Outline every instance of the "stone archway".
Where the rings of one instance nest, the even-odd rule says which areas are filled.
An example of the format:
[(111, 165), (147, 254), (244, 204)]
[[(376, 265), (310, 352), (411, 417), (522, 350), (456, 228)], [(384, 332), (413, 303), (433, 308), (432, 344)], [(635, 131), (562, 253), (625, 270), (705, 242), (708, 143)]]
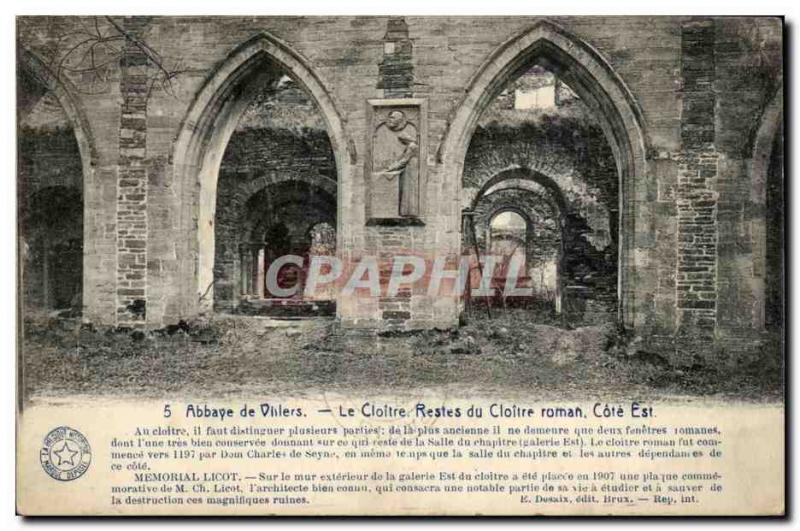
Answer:
[[(543, 229), (544, 242), (554, 242), (555, 248), (547, 244), (540, 249), (531, 243), (529, 255), (533, 264), (537, 249), (541, 256), (549, 256), (552, 249), (557, 249), (555, 298), (556, 313), (572, 324), (606, 322), (617, 318), (619, 303), (617, 294), (618, 280), (618, 247), (613, 222), (617, 211), (569, 185), (575, 182), (527, 168), (516, 167), (506, 169), (492, 176), (471, 182), (473, 186), (463, 192), (475, 195), (470, 201), (470, 220), (486, 220), (485, 210), (489, 204), (492, 209), (505, 205), (523, 209), (527, 212), (535, 212), (530, 199), (537, 198), (547, 210), (543, 215), (527, 215), (538, 220), (532, 225)], [(476, 240), (481, 241), (482, 231), (480, 226), (476, 232)]]
[(483, 245), (486, 255), (491, 253), (495, 243), (495, 233), (496, 227), (494, 223), (497, 217), (503, 214), (509, 213), (518, 216), (524, 223), (524, 227), (525, 234), (524, 239), (519, 243), (522, 243), (524, 252), (527, 254), (528, 248), (528, 241), (532, 228), (533, 223), (528, 212), (514, 204), (504, 202), (498, 205), (493, 205), (484, 221), (485, 227), (483, 227), (485, 238)]
[(628, 88), (601, 54), (585, 42), (549, 21), (541, 21), (529, 29), (507, 40), (490, 55), (469, 82), (465, 95), (449, 121), (449, 126), (439, 150), (439, 158), (447, 175), (460, 188), (457, 200), (461, 201), (461, 181), (467, 149), (480, 117), (504, 86), (534, 64), (546, 67), (570, 86), (595, 114), (611, 148), (616, 162), (620, 184), (619, 257), (618, 293), (620, 321), (627, 326), (635, 327), (646, 324), (647, 315), (639, 305), (647, 296), (647, 287), (655, 282), (654, 271), (637, 267), (634, 257), (636, 231), (650, 230), (648, 220), (653, 213), (640, 207), (647, 199), (647, 145), (643, 115)]
[[(291, 254), (305, 258), (311, 255), (312, 239), (310, 231), (313, 225), (324, 222), (332, 227), (335, 223), (336, 187), (313, 185), (314, 179), (276, 180), (249, 193), (250, 187), (243, 187), (239, 192), (241, 209), (224, 209), (219, 212), (216, 221), (215, 292), (214, 308), (218, 310), (236, 310), (246, 297), (268, 298), (273, 297), (264, 289), (265, 273), (271, 261), (285, 254)], [(277, 226), (283, 227), (286, 245), (276, 245), (267, 235)], [(302, 269), (305, 278), (308, 265), (307, 259)], [(329, 179), (316, 179), (317, 183), (329, 183)], [(335, 238), (332, 249), (335, 255)]]
[(567, 201), (562, 191), (556, 182), (548, 176), (538, 171), (527, 168), (517, 167), (509, 168), (496, 174), (482, 182), (474, 197), (470, 200), (473, 208), (477, 201), (491, 190), (505, 182), (515, 180), (532, 182), (540, 186), (547, 192), (551, 199), (561, 212), (567, 209)]
[[(74, 175), (66, 173), (68, 169), (62, 165), (50, 163), (59, 170), (46, 179), (34, 183), (17, 181), (20, 198), (19, 208), (31, 208), (30, 212), (19, 212), (19, 219), (24, 220), (31, 218), (48, 218), (48, 222), (35, 230), (54, 230), (63, 241), (50, 243), (63, 255), (68, 254), (68, 265), (64, 266), (67, 276), (54, 283), (71, 284), (56, 287), (64, 293), (56, 293), (52, 301), (49, 293), (42, 296), (46, 306), (52, 306), (49, 302), (56, 302), (58, 306), (63, 306), (70, 293), (75, 295), (75, 309), (81, 311), (96, 303), (90, 276), (94, 270), (87, 261), (96, 258), (82, 251), (86, 248), (94, 248), (96, 234), (91, 223), (91, 213), (87, 212), (86, 205), (97, 199), (93, 181), (97, 158), (94, 136), (74, 85), (64, 76), (57, 76), (48, 65), (32, 51), (19, 47), (17, 58), (19, 83), (22, 75), (30, 75), (43, 92), (52, 95), (66, 118), (77, 148), (75, 159), (79, 159), (80, 169)], [(20, 228), (18, 254), (20, 275), (24, 275), (26, 257), (30, 251), (28, 238), (36, 235), (27, 233), (31, 227), (24, 222)], [(28, 291), (24, 278), (20, 278), (20, 293)], [(22, 152), (18, 152), (18, 173), (22, 171)], [(50, 253), (47, 244), (43, 252)], [(48, 273), (43, 273), (46, 285)], [(84, 315), (84, 320), (90, 320), (91, 316)], [(18, 127), (21, 122), (18, 115)]]
[(97, 156), (93, 134), (87, 118), (75, 93), (75, 89), (69, 81), (62, 76), (56, 76), (48, 66), (37, 56), (32, 52), (20, 47), (18, 55), (18, 63), (21, 70), (25, 70), (31, 73), (42, 83), (43, 87), (52, 93), (65, 113), (74, 131), (82, 161), (84, 182), (89, 182), (94, 169)]
[[(176, 182), (181, 183), (184, 199), (182, 203), (181, 228), (186, 237), (186, 247), (182, 255), (181, 270), (182, 313), (189, 315), (211, 310), (213, 303), (214, 225), (218, 173), (225, 149), (236, 125), (255, 90), (269, 80), (269, 69), (264, 65), (276, 65), (294, 79), (314, 101), (323, 117), (333, 150), (339, 183), (346, 181), (343, 176), (348, 175), (355, 154), (349, 153), (343, 122), (328, 91), (320, 78), (315, 74), (308, 61), (282, 41), (265, 32), (252, 38), (231, 52), (212, 74), (194, 100), (177, 136), (173, 157)], [(336, 211), (342, 210), (340, 199)]]
[[(548, 211), (546, 215), (536, 217), (546, 217), (552, 220), (559, 233), (559, 240), (563, 240), (563, 231), (569, 207), (562, 191), (550, 177), (535, 171), (524, 168), (513, 168), (501, 172), (485, 181), (470, 202), (470, 209), (473, 219), (479, 218), (483, 220), (482, 226), (478, 226), (475, 234), (487, 253), (489, 249), (489, 224), (496, 215), (505, 211), (516, 212), (526, 221), (529, 236), (534, 233), (534, 224), (532, 215), (534, 211), (532, 203), (541, 203)], [(504, 197), (504, 194), (522, 195), (516, 198)], [(529, 249), (525, 250), (527, 258)]]

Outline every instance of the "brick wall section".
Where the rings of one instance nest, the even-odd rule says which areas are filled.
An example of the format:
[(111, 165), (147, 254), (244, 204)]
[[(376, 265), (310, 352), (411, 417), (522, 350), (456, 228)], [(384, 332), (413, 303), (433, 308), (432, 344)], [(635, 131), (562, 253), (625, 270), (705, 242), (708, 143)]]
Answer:
[[(145, 53), (129, 38), (125, 42), (121, 65), (120, 91), (122, 99), (120, 114), (117, 209), (117, 326), (144, 327), (146, 315), (147, 265), (147, 173), (145, 165), (147, 132), (148, 60)], [(124, 20), (125, 30), (135, 37), (145, 29), (148, 23), (146, 19), (134, 17)]]
[(678, 231), (678, 266), (676, 287), (679, 313), (679, 329), (684, 330), (714, 329), (716, 313), (716, 248), (717, 244), (716, 201), (717, 154), (715, 147), (715, 122), (714, 118), (716, 98), (714, 91), (714, 20), (692, 20), (683, 24), (681, 56), (682, 60), (683, 95), (681, 129), (682, 153), (679, 162), (677, 195)]
[(413, 50), (413, 45), (409, 37), (408, 25), (403, 17), (391, 17), (387, 23), (387, 31), (384, 37), (384, 54), (383, 59), (379, 65), (379, 79), (377, 87), (384, 89), (384, 98), (405, 98), (412, 97), (414, 85), (414, 75), (412, 58)]
[[(414, 254), (414, 237), (421, 229), (414, 227), (373, 227), (367, 234), (368, 249), (376, 249), (373, 255), (377, 257), (380, 277), (381, 293), (385, 293), (391, 273), (393, 261), (396, 256)], [(410, 326), (412, 318), (422, 321), (433, 318), (432, 309), (419, 297), (425, 292), (419, 285), (412, 286), (403, 285), (399, 290), (397, 296), (392, 298), (380, 297), (377, 302), (376, 317), (385, 321), (385, 328), (389, 330), (401, 330)]]

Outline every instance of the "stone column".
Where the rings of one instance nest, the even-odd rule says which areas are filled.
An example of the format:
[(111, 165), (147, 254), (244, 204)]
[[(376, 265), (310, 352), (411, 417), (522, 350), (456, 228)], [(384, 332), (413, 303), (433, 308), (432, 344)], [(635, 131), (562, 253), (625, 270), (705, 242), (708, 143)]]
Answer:
[(676, 282), (679, 331), (681, 335), (713, 332), (716, 318), (717, 290), (716, 282), (717, 264), (717, 193), (716, 188), (718, 156), (715, 144), (715, 111), (716, 97), (713, 86), (715, 71), (714, 51), (715, 29), (713, 20), (703, 19), (686, 22), (682, 27), (682, 62), (683, 95), (681, 125), (681, 153), (679, 160), (677, 195), (678, 231), (677, 272)]
[(147, 298), (147, 172), (145, 163), (147, 132), (148, 58), (136, 40), (147, 25), (147, 20), (141, 17), (125, 18), (122, 27), (129, 37), (125, 40), (121, 62), (120, 93), (122, 100), (120, 114), (117, 205), (117, 325), (140, 328), (145, 326)]

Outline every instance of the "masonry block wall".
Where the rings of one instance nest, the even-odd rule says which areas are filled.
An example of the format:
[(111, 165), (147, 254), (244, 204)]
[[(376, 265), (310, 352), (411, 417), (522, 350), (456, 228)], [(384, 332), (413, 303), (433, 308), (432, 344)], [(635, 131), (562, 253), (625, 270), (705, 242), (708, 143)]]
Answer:
[(716, 312), (716, 203), (715, 180), (717, 176), (717, 163), (714, 128), (715, 94), (713, 89), (714, 67), (714, 24), (711, 19), (685, 22), (682, 27), (682, 56), (683, 102), (681, 129), (682, 154), (680, 160), (677, 192), (678, 222), (678, 269), (676, 283), (678, 294), (679, 327), (681, 331), (713, 330)]
[(147, 307), (147, 245), (148, 241), (147, 220), (147, 173), (145, 165), (147, 152), (147, 102), (150, 89), (147, 72), (150, 66), (145, 51), (137, 40), (143, 39), (143, 35), (149, 23), (146, 17), (132, 17), (124, 21), (124, 28), (132, 37), (125, 40), (120, 66), (121, 70), (120, 88), (121, 96), (119, 138), (119, 157), (117, 179), (117, 323), (121, 326), (136, 326), (145, 323)]
[[(764, 298), (754, 281), (763, 278), (745, 250), (731, 246), (732, 235), (749, 229), (754, 242), (764, 231), (750, 219), (758, 214), (738, 199), (751, 180), (758, 125), (781, 83), (781, 19), (656, 17), (457, 17), (403, 17), (404, 25), (387, 17), (314, 18), (310, 17), (155, 17), (144, 20), (116, 19), (179, 71), (168, 88), (148, 92), (145, 106), (137, 99), (138, 53), (126, 45), (127, 60), (109, 65), (102, 90), (73, 90), (93, 142), (92, 169), (86, 173), (85, 220), (84, 319), (100, 324), (158, 327), (199, 313), (197, 275), (203, 275), (205, 246), (195, 243), (207, 220), (197, 215), (213, 195), (203, 163), (220, 161), (227, 135), (211, 136), (209, 143), (186, 141), (192, 131), (232, 131), (239, 75), (234, 64), (255, 48), (283, 63), (320, 104), (332, 142), (339, 182), (338, 243), (343, 259), (403, 249), (424, 255), (460, 253), (463, 163), (456, 156), (469, 139), (472, 112), (483, 109), (482, 91), (500, 93), (490, 79), (506, 80), (516, 65), (539, 58), (558, 68), (574, 90), (593, 95), (595, 111), (606, 117), (604, 132), (619, 144), (612, 147), (621, 177), (620, 296), (624, 323), (649, 336), (668, 338), (683, 330), (719, 331), (736, 322), (739, 297)], [(399, 96), (428, 100), (427, 181), (422, 184), (422, 227), (367, 228), (364, 217), (364, 176), (367, 99)], [(70, 17), (20, 18), (17, 35), (22, 47), (51, 65), (66, 45), (60, 39), (81, 25)], [(394, 316), (401, 328), (456, 325), (458, 301), (412, 296)], [(361, 298), (340, 302), (339, 319), (347, 326), (383, 326), (380, 301)], [(130, 278), (127, 259), (134, 254), (147, 260), (144, 278)], [(403, 51), (399, 68), (386, 59), (393, 49)], [(71, 90), (82, 87), (81, 77), (65, 74)], [(139, 201), (146, 205), (146, 219), (137, 218)], [(131, 193), (123, 192), (122, 181), (134, 180)], [(202, 153), (203, 158), (188, 159), (175, 153)], [(138, 135), (144, 115), (144, 154)], [(145, 241), (144, 253), (133, 252)], [(389, 74), (402, 81), (387, 83)], [(197, 107), (207, 101), (207, 113)]]

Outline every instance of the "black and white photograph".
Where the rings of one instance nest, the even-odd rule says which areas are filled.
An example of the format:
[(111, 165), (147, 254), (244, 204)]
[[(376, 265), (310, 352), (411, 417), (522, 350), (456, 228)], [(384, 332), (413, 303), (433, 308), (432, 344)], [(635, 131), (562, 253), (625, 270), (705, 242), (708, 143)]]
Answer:
[(257, 16), (235, 15), (21, 15), (16, 17), (16, 253), (17, 319), (17, 512), (24, 515), (648, 515), (784, 515), (784, 427), (787, 308), (785, 146), (786, 20), (776, 16), (471, 15)]

